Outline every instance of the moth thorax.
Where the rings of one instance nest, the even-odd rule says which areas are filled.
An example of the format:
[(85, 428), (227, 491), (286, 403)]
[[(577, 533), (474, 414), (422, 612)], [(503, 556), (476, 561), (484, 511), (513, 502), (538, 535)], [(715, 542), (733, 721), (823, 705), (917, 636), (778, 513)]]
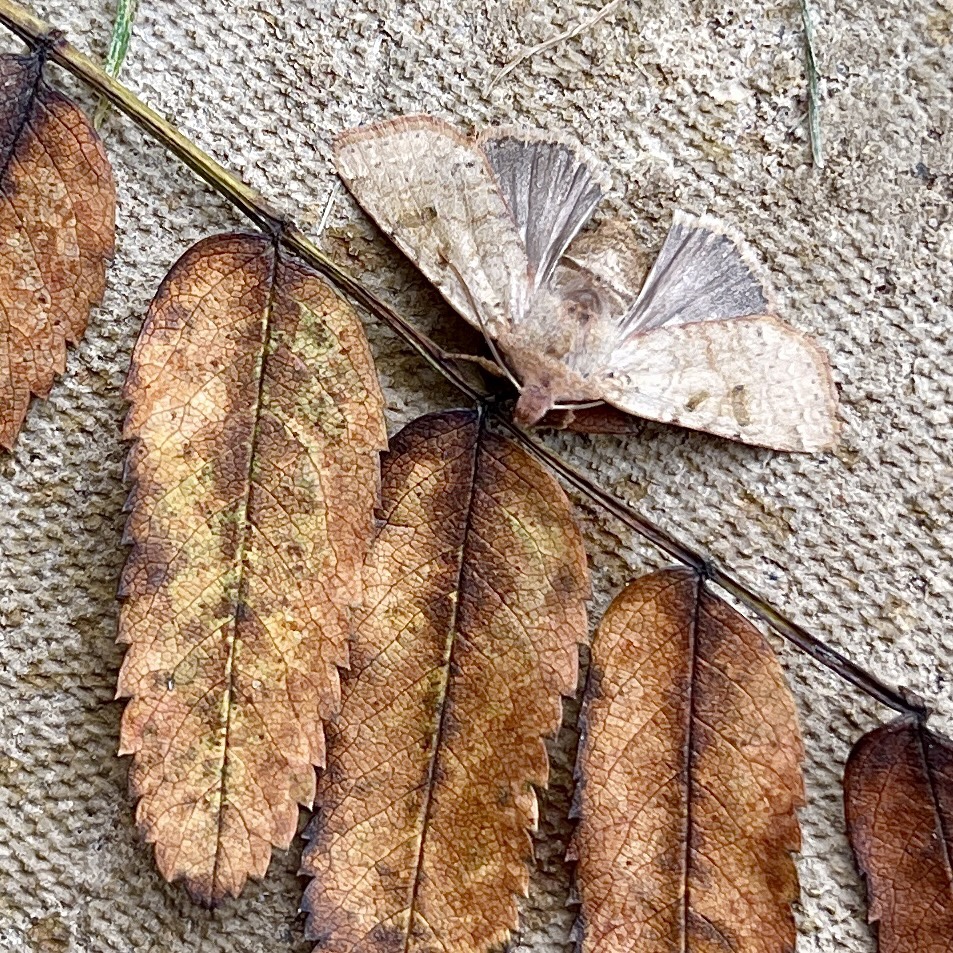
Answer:
[(602, 313), (603, 303), (599, 294), (587, 285), (575, 284), (544, 301), (549, 313), (539, 316), (539, 326), (546, 331), (541, 350), (546, 356), (561, 359), (572, 351), (577, 350), (585, 339), (589, 328), (593, 326)]

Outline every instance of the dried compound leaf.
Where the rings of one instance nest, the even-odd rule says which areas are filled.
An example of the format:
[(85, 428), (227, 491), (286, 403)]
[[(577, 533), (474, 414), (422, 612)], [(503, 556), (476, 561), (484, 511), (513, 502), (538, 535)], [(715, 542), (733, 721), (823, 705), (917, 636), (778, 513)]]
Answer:
[(116, 695), (130, 697), (123, 717), (120, 753), (135, 755), (130, 779), (140, 827), (155, 849), (159, 870), (170, 880), (183, 878), (193, 898), (209, 905), (240, 890), (247, 877), (263, 875), (273, 846), (288, 846), (295, 832), (299, 804), (311, 805), (316, 766), (324, 763), (323, 723), (339, 706), (338, 666), (346, 665), (351, 609), (360, 601), (360, 570), (370, 536), (378, 483), (377, 452), (386, 445), (382, 399), (365, 336), (354, 312), (312, 271), (277, 254), (270, 239), (232, 233), (204, 240), (187, 252), (172, 269), (155, 296), (134, 353), (125, 393), (131, 404), (124, 435), (135, 440), (127, 463), (133, 486), (126, 534), (132, 548), (121, 583), (120, 640), (129, 644)]
[(572, 848), (581, 903), (578, 928), (581, 951), (591, 953), (663, 953), (680, 949), (694, 953), (791, 953), (796, 933), (790, 905), (799, 891), (791, 852), (799, 848), (800, 836), (795, 811), (803, 803), (802, 750), (794, 705), (773, 652), (755, 627), (709, 591), (691, 570), (677, 569), (655, 573), (630, 584), (609, 607), (594, 639), (591, 666), (581, 718), (583, 736), (577, 768), (577, 827)]
[(352, 645), (350, 670), (344, 677), (341, 716), (329, 730), (328, 770), (321, 777), (302, 871), (312, 877), (302, 906), (310, 913), (307, 930), (319, 950), (355, 953), (446, 951), (480, 953), (504, 941), (516, 923), (515, 894), (525, 892), (537, 806), (532, 785), (545, 785), (549, 766), (542, 738), (557, 731), (561, 714), (560, 698), (576, 688), (577, 644), (585, 638), (588, 580), (584, 548), (564, 494), (553, 478), (514, 444), (486, 430), (476, 413), (460, 411), (419, 418), (395, 437), (382, 469), (382, 520), (365, 570), (366, 602)]
[(0, 55), (0, 192), (4, 200), (0, 206), (0, 368), (0, 447), (11, 449), (25, 418), (31, 395), (47, 396), (55, 376), (65, 371), (66, 343), (76, 343), (85, 331), (90, 309), (103, 298), (106, 265), (114, 250), (116, 195), (112, 173), (100, 139), (77, 106), (48, 85), (44, 77), (44, 51), (23, 55)]
[(879, 922), (878, 937), (880, 953), (950, 953), (953, 949), (953, 765), (953, 741), (903, 717), (864, 736), (853, 749), (844, 775), (845, 805), (849, 836), (860, 870), (867, 879), (870, 920)]

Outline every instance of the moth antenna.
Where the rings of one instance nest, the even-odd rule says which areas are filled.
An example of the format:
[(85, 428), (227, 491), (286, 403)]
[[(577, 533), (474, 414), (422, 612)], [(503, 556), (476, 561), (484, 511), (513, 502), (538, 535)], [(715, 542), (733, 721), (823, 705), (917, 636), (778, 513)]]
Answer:
[(482, 332), (494, 359), (507, 378), (514, 387), (518, 393), (522, 393), (523, 388), (504, 360), (487, 328), (481, 311), (469, 288), (462, 278), (459, 271), (452, 262), (446, 261), (447, 266), (455, 276), (467, 299), (469, 304), (479, 323)]
[(497, 362), (507, 378), (517, 391), (518, 393), (522, 393), (523, 387), (508, 367), (492, 338), (488, 335), (482, 318), (478, 316), (480, 321), (481, 327), (495, 361)]
[(553, 404), (551, 409), (556, 410), (579, 410), (588, 409), (599, 406), (606, 402), (602, 400), (591, 400), (593, 401), (564, 403), (557, 403)]
[(487, 372), (497, 377), (505, 377), (507, 372), (495, 361), (478, 355), (456, 352), (442, 352), (442, 357), (447, 360), (475, 364)]

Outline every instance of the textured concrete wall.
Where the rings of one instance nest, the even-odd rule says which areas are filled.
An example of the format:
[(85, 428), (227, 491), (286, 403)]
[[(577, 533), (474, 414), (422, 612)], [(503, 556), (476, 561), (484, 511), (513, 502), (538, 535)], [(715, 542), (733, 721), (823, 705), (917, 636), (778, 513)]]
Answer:
[[(616, 184), (604, 210), (632, 215), (646, 241), (660, 240), (674, 207), (713, 211), (743, 228), (775, 273), (784, 317), (815, 334), (829, 350), (843, 399), (844, 444), (831, 456), (789, 457), (655, 425), (627, 438), (559, 437), (552, 444), (684, 538), (706, 548), (800, 620), (882, 675), (936, 697), (942, 726), (951, 728), (953, 663), (951, 541), (953, 356), (952, 65), (950, 0), (820, 0), (816, 10), (828, 166), (820, 172), (809, 163), (799, 14), (794, 0), (627, 3), (592, 32), (519, 67), (486, 97), (482, 86), (522, 45), (546, 38), (594, 9), (577, 2), (455, 0), (143, 0), (125, 76), (134, 90), (313, 231), (334, 183), (327, 142), (341, 127), (401, 112), (430, 111), (467, 125), (515, 121), (573, 132), (606, 162)], [(303, 953), (297, 847), (276, 855), (267, 878), (210, 917), (162, 882), (137, 838), (125, 786), (127, 764), (114, 756), (121, 707), (111, 700), (121, 653), (115, 645), (115, 586), (122, 563), (122, 379), (144, 310), (163, 272), (199, 236), (240, 224), (234, 213), (121, 117), (112, 116), (104, 130), (120, 188), (119, 247), (106, 299), (48, 401), (34, 405), (14, 454), (0, 458), (0, 949), (15, 951), (222, 951)], [(843, 829), (839, 782), (849, 744), (885, 712), (788, 647), (779, 647), (803, 714), (810, 804), (803, 812), (801, 953), (868, 953), (873, 947)], [(425, 328), (456, 327), (446, 309), (340, 193), (322, 241), (405, 314)], [(561, 861), (569, 783), (564, 732), (552, 791), (545, 803), (541, 857), (519, 950), (568, 950), (567, 870)], [(394, 425), (456, 400), (390, 333), (368, 323)], [(591, 551), (598, 613), (624, 581), (660, 558), (585, 502), (579, 508)], [(95, 56), (105, 51), (112, 0), (42, 0), (38, 7)]]

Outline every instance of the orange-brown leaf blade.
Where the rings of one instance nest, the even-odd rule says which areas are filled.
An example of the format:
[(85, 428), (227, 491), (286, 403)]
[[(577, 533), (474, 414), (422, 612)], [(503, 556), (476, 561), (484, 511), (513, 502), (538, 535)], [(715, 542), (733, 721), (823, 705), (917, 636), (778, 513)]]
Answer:
[(307, 888), (308, 933), (322, 951), (361, 953), (444, 951), (478, 953), (504, 941), (516, 923), (515, 894), (525, 892), (537, 806), (532, 785), (545, 785), (549, 767), (542, 737), (556, 732), (561, 716), (561, 696), (575, 690), (578, 642), (585, 638), (588, 585), (585, 552), (565, 495), (553, 478), (514, 444), (485, 430), (476, 413), (458, 411), (420, 418), (395, 437), (382, 469), (383, 519), (365, 569), (366, 605), (352, 643), (351, 668), (344, 678), (341, 716), (329, 730), (329, 765), (320, 782), (302, 871), (315, 878)]
[(170, 271), (152, 304), (132, 360), (126, 393), (131, 404), (124, 435), (136, 439), (127, 462), (133, 484), (126, 535), (133, 547), (123, 574), (120, 640), (129, 643), (116, 694), (130, 697), (122, 720), (121, 753), (135, 753), (130, 786), (139, 799), (137, 818), (166, 878), (184, 878), (192, 896), (208, 905), (240, 890), (247, 877), (263, 875), (273, 846), (287, 846), (295, 833), (298, 803), (310, 805), (314, 792), (314, 766), (324, 763), (323, 723), (339, 706), (338, 666), (346, 664), (351, 610), (360, 598), (360, 568), (369, 540), (377, 488), (377, 451), (385, 445), (382, 400), (364, 333), (355, 314), (314, 272), (278, 256), (271, 242), (260, 236), (235, 234), (208, 238), (189, 250)]
[(795, 811), (803, 803), (802, 750), (794, 705), (773, 652), (755, 627), (709, 591), (692, 571), (679, 569), (657, 572), (633, 583), (618, 596), (607, 611), (594, 640), (591, 669), (581, 719), (584, 734), (577, 769), (579, 781), (576, 808), (580, 821), (573, 843), (581, 905), (579, 929), (582, 950), (603, 953), (716, 953), (787, 953), (794, 950), (795, 932), (791, 906), (799, 888), (791, 853), (799, 847), (800, 837)]
[(24, 56), (0, 55), (0, 328), (0, 447), (11, 449), (26, 415), (31, 395), (47, 396), (55, 376), (65, 369), (66, 344), (77, 342), (84, 332), (91, 308), (101, 300), (105, 286), (105, 269), (114, 249), (116, 195), (111, 169), (99, 137), (78, 107), (46, 83), (43, 74), (44, 52)]
[(851, 753), (844, 777), (845, 807), (849, 837), (860, 869), (868, 881), (869, 920), (879, 922), (878, 939), (880, 953), (950, 953), (953, 949), (953, 742), (909, 718), (901, 718), (862, 737)]

